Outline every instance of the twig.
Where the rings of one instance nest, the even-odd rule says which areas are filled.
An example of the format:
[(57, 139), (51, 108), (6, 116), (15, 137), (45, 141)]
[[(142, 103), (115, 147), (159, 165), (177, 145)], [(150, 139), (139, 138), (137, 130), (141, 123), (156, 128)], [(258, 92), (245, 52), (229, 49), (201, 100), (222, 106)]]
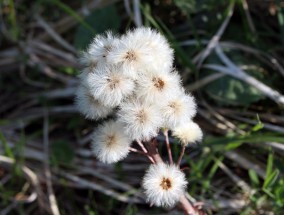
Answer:
[(170, 164), (173, 164), (173, 160), (172, 153), (169, 141), (168, 130), (167, 128), (165, 131), (164, 129), (163, 135), (164, 133), (166, 145), (168, 154), (168, 156)]

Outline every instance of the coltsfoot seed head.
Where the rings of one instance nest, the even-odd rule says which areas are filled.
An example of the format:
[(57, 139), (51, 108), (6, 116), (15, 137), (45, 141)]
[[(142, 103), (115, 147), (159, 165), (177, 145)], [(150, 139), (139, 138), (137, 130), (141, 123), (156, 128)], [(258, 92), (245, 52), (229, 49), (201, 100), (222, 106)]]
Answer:
[(88, 75), (87, 83), (92, 93), (100, 102), (106, 106), (114, 107), (119, 105), (123, 100), (125, 98), (133, 93), (135, 85), (134, 81), (128, 76), (121, 72), (121, 67), (117, 66), (107, 66), (98, 69), (94, 72)]
[(192, 143), (195, 143), (201, 141), (203, 136), (202, 130), (200, 128), (197, 124), (191, 121), (190, 120), (189, 122), (182, 124), (173, 129), (173, 136), (177, 137), (181, 142), (184, 146), (185, 145)]
[(165, 101), (161, 106), (161, 114), (164, 121), (164, 125), (163, 126), (170, 129), (173, 129), (177, 126), (191, 120), (195, 115), (196, 113), (196, 104), (194, 99), (191, 95), (187, 94), (181, 89), (180, 90), (180, 91), (173, 96), (171, 97), (165, 97)]
[(107, 163), (114, 163), (124, 158), (128, 155), (131, 142), (130, 138), (125, 133), (123, 127), (119, 122), (112, 120), (105, 122), (104, 124), (100, 126), (94, 131), (92, 141), (92, 151), (97, 158), (102, 162)]
[(88, 87), (82, 84), (77, 88), (75, 99), (75, 104), (77, 107), (80, 113), (84, 115), (87, 119), (97, 120), (98, 119), (107, 117), (107, 116), (113, 112), (113, 108), (104, 105), (95, 98)]
[(145, 103), (138, 100), (129, 100), (120, 106), (120, 110), (118, 112), (118, 120), (123, 123), (126, 133), (134, 140), (148, 140), (152, 137), (156, 136), (159, 128), (160, 128), (162, 120), (157, 106)]
[(169, 165), (162, 163), (152, 164), (147, 171), (144, 177), (142, 182), (142, 186), (147, 197), (147, 201), (157, 206), (168, 207), (173, 207), (179, 200), (182, 195), (183, 195), (186, 188), (187, 182), (184, 174), (177, 166), (173, 165)]
[(168, 72), (160, 73), (159, 71), (155, 71), (147, 74), (141, 75), (139, 81), (137, 82), (137, 86), (135, 92), (138, 98), (146, 102), (153, 103), (160, 102), (158, 101), (168, 97), (172, 97), (176, 95), (178, 92), (180, 88), (180, 77), (177, 73), (173, 72)]

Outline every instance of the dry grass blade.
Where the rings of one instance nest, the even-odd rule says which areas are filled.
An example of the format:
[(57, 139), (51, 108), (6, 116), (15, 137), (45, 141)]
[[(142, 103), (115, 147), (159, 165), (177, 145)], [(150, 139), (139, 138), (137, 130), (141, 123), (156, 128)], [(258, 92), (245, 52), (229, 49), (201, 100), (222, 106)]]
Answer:
[(247, 0), (242, 0), (242, 5), (245, 12), (245, 13), (248, 23), (249, 26), (251, 31), (255, 34), (256, 33), (256, 29), (251, 16), (249, 10), (248, 3), (247, 5)]
[[(44, 195), (42, 190), (40, 184), (39, 180), (37, 176), (32, 170), (25, 166), (20, 166), (20, 168), (24, 174), (24, 175), (26, 178), (32, 185), (35, 191), (35, 194), (37, 199), (40, 206), (46, 210), (46, 211), (50, 212), (49, 208), (46, 207), (46, 205)], [(1, 155), (0, 156), (0, 165), (2, 165), (10, 169), (14, 166), (15, 162), (14, 160), (5, 156)], [(34, 199), (35, 197), (35, 196), (33, 197)]]
[(264, 165), (257, 161), (252, 159), (253, 158), (249, 158), (249, 156), (244, 154), (237, 150), (238, 151), (227, 151), (225, 154), (226, 157), (232, 160), (237, 163), (241, 166), (246, 169), (250, 169), (254, 170), (263, 180), (265, 177), (265, 170)]
[(228, 13), (228, 14), (226, 18), (220, 27), (217, 32), (212, 38), (208, 44), (206, 48), (199, 57), (198, 60), (197, 67), (199, 70), (203, 62), (210, 54), (214, 48), (215, 48), (224, 32), (229, 23), (230, 20), (233, 14), (234, 8), (234, 2), (233, 0), (229, 6)]
[(211, 75), (205, 77), (205, 78), (198, 80), (191, 84), (186, 86), (186, 90), (191, 92), (202, 88), (203, 87), (212, 82), (219, 79), (220, 78), (224, 77), (225, 75), (220, 73), (216, 73)]
[[(226, 73), (243, 81), (251, 85), (270, 98), (279, 104), (284, 105), (284, 96), (282, 95), (278, 92), (259, 81), (246, 73), (233, 63), (224, 53), (220, 47), (221, 46), (216, 46), (215, 51), (218, 56), (223, 63), (227, 66), (227, 69), (221, 69), (222, 71), (226, 71)], [(223, 67), (218, 67), (221, 68)]]
[(53, 215), (60, 215), (59, 209), (58, 207), (56, 198), (53, 191), (51, 178), (52, 178), (49, 166), (49, 140), (48, 135), (49, 131), (48, 126), (48, 116), (46, 111), (45, 110), (44, 118), (43, 135), (44, 135), (43, 139), (44, 151), (44, 167), (45, 171), (43, 172), (45, 173), (47, 189), (48, 193), (48, 197), (50, 205), (50, 209), (51, 209)]
[[(69, 30), (73, 27), (78, 23), (78, 20), (71, 16), (66, 16), (59, 21), (53, 25), (51, 25), (51, 28), (56, 32), (59, 34), (62, 34)], [(99, 0), (95, 0), (97, 1), (91, 1), (87, 4), (81, 8), (77, 11), (76, 11), (79, 16), (84, 17), (90, 14), (92, 9), (99, 8), (112, 4), (118, 0), (103, 0), (105, 1)], [(51, 36), (47, 33), (37, 36), (39, 37), (35, 38), (40, 41), (44, 41), (49, 39), (50, 37)]]
[(59, 44), (67, 50), (75, 54), (77, 53), (76, 49), (70, 44), (65, 40), (57, 33), (51, 27), (42, 17), (38, 16), (36, 16), (36, 18), (38, 22), (53, 39)]
[(140, 8), (140, 0), (134, 0), (133, 3), (134, 19), (135, 23), (137, 27), (141, 27), (143, 25), (142, 20)]
[(234, 183), (236, 183), (237, 186), (241, 188), (244, 192), (250, 194), (252, 191), (251, 187), (242, 179), (232, 172), (224, 163), (220, 161), (219, 163), (218, 161), (218, 166), (232, 179)]
[(111, 189), (105, 187), (96, 183), (88, 181), (79, 177), (63, 171), (58, 171), (57, 174), (75, 183), (77, 183), (81, 185), (83, 187), (100, 192), (117, 200), (122, 202), (129, 203), (133, 203), (140, 204), (145, 202), (135, 197), (131, 197), (124, 195), (121, 194)]

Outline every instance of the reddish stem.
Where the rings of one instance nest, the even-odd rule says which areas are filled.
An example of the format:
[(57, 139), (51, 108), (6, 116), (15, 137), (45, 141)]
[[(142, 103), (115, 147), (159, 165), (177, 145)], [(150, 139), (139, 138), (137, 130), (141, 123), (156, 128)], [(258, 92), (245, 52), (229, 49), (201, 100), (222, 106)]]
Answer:
[(170, 164), (173, 164), (173, 160), (172, 153), (169, 141), (168, 132), (167, 128), (163, 133), (164, 134), (167, 148), (168, 155)]
[(186, 215), (195, 215), (196, 213), (194, 208), (188, 200), (185, 195), (182, 195), (180, 199), (180, 202), (181, 206), (183, 209)]
[(182, 147), (182, 149), (181, 153), (179, 157), (176, 165), (179, 166), (180, 166), (180, 164), (185, 152), (185, 148), (186, 148), (184, 144)]
[(135, 148), (129, 147), (129, 150), (132, 152), (136, 153), (147, 156), (148, 154), (142, 151)]
[(138, 141), (136, 141), (142, 150), (146, 155), (152, 163), (156, 163), (155, 162), (150, 153), (149, 154), (146, 148), (145, 148), (142, 142), (137, 140)]

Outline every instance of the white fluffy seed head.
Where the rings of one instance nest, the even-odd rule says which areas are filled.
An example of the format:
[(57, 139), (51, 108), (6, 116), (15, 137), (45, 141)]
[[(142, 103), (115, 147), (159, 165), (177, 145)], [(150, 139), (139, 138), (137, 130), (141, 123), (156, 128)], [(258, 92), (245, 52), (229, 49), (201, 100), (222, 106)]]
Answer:
[(135, 93), (139, 99), (143, 100), (146, 102), (153, 103), (167, 97), (172, 97), (177, 94), (180, 88), (180, 76), (175, 72), (171, 72), (161, 73), (157, 71), (146, 74), (142, 75), (141, 75), (139, 80), (137, 83), (137, 87), (135, 91)]
[(117, 66), (109, 66), (105, 67), (99, 68), (94, 72), (88, 75), (87, 82), (90, 89), (92, 93), (100, 102), (106, 106), (114, 107), (119, 105), (123, 99), (132, 94), (134, 90), (135, 85), (132, 79), (121, 72), (121, 67)]
[(112, 113), (113, 109), (104, 105), (97, 100), (92, 94), (89, 89), (85, 85), (81, 84), (78, 88), (76, 92), (75, 103), (80, 113), (82, 113), (86, 118), (96, 120), (98, 119), (107, 117), (108, 115)]
[(132, 75), (133, 78), (137, 78), (138, 73), (148, 67), (153, 65), (153, 56), (149, 47), (142, 42), (141, 43), (141, 38), (133, 38), (128, 35), (130, 34), (127, 34), (121, 37), (121, 38), (114, 48), (109, 52), (108, 63), (116, 65), (116, 64), (120, 64), (127, 71), (128, 71), (132, 72), (128, 75)]
[(160, 70), (161, 71), (167, 70), (172, 67), (173, 59), (173, 51), (170, 47), (169, 43), (168, 43), (166, 38), (157, 31), (147, 27), (141, 27), (128, 32), (127, 35), (128, 40), (135, 41), (139, 41), (150, 49), (152, 60), (152, 62), (150, 66)]
[(160, 128), (162, 120), (159, 113), (159, 109), (156, 106), (138, 101), (138, 100), (129, 100), (120, 106), (120, 110), (118, 112), (118, 120), (123, 123), (126, 133), (134, 140), (148, 140), (153, 137), (157, 135), (158, 129)]
[(187, 182), (184, 174), (177, 166), (173, 165), (169, 165), (162, 163), (157, 163), (159, 164), (154, 164), (150, 166), (145, 175), (142, 182), (142, 186), (145, 192), (147, 199), (147, 201), (157, 206), (172, 207), (178, 202), (180, 198), (184, 193), (186, 188)]
[(188, 145), (186, 144), (194, 143), (198, 142), (202, 140), (203, 135), (202, 131), (198, 125), (198, 124), (195, 123), (191, 121), (180, 125), (173, 129), (173, 136), (177, 137), (183, 145)]
[(194, 99), (191, 95), (185, 94), (183, 90), (180, 90), (176, 95), (172, 97), (166, 98), (164, 103), (161, 104), (161, 114), (163, 118), (164, 122), (163, 126), (167, 128), (172, 129), (179, 125), (191, 120), (195, 115), (196, 113), (196, 104)]
[(85, 69), (82, 71), (89, 71), (89, 72), (95, 69), (98, 65), (99, 64), (97, 59), (96, 59), (88, 52), (82, 52), (80, 55), (80, 56), (79, 60), (81, 64)]
[(131, 143), (131, 141), (127, 135), (125, 134), (122, 126), (119, 122), (111, 120), (104, 123), (104, 124), (100, 126), (94, 131), (92, 141), (92, 151), (97, 158), (102, 162), (107, 163), (114, 163), (120, 160), (121, 160), (127, 156), (129, 152), (129, 147)]
[(112, 32), (109, 31), (104, 34), (100, 35), (97, 35), (89, 46), (87, 50), (85, 55), (85, 59), (90, 59), (89, 64), (90, 66), (94, 65), (98, 65), (103, 66), (106, 64), (109, 53), (118, 42), (119, 40), (118, 38), (114, 36)]

